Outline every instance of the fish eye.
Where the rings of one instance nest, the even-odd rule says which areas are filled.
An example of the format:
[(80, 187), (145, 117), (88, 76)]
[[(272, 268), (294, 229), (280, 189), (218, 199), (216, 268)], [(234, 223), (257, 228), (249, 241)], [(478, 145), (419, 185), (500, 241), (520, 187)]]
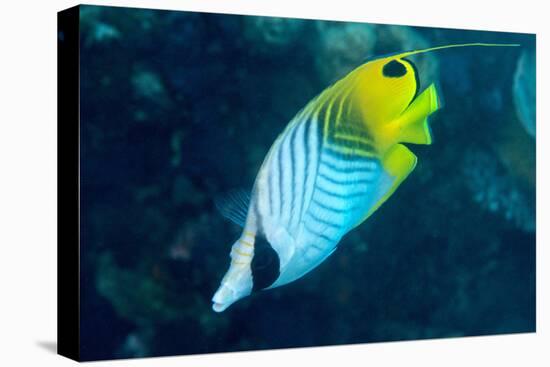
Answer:
[(396, 60), (392, 60), (384, 65), (382, 71), (382, 72), (385, 77), (396, 78), (404, 76), (406, 74), (407, 70), (404, 64)]
[(280, 274), (280, 262), (278, 254), (268, 242), (266, 238), (262, 235), (258, 235), (255, 240), (254, 249), (254, 253), (251, 264), (251, 268), (253, 281), (253, 291), (257, 291), (268, 287), (276, 281)]

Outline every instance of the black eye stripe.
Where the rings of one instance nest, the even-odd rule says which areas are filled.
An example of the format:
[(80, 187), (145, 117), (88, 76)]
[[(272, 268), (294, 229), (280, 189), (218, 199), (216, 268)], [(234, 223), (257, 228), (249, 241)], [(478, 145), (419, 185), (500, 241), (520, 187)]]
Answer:
[(384, 65), (382, 71), (383, 75), (386, 77), (394, 78), (398, 78), (403, 76), (406, 74), (407, 70), (404, 64), (396, 60), (392, 60)]
[(412, 67), (414, 76), (415, 78), (415, 87), (416, 85), (415, 93), (412, 99), (411, 100), (411, 104), (414, 99), (415, 99), (419, 92), (421, 87), (418, 70), (416, 66), (411, 60), (403, 58), (402, 61), (407, 63)]
[(280, 274), (280, 261), (277, 253), (262, 235), (258, 235), (255, 240), (254, 249), (254, 255), (252, 259), (251, 266), (253, 285), (253, 291), (258, 291), (268, 287), (274, 283)]

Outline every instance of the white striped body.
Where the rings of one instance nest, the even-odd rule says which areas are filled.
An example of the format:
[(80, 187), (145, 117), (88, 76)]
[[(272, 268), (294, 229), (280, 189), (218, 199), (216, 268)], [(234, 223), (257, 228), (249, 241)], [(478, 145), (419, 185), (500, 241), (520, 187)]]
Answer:
[(323, 123), (316, 112), (309, 114), (303, 113), (281, 135), (272, 148), (258, 175), (249, 214), (257, 217), (258, 226), (280, 257), (280, 276), (271, 287), (276, 287), (290, 282), (299, 278), (317, 266), (333, 252), (341, 238), (361, 221), (392, 185), (392, 180), (383, 170), (379, 159), (375, 156), (369, 157), (342, 153), (330, 148), (330, 144), (323, 137)]

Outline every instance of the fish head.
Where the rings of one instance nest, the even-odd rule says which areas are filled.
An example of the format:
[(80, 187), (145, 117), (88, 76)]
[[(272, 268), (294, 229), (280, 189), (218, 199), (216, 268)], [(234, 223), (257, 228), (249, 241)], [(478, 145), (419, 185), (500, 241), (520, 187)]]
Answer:
[(445, 49), (461, 47), (515, 47), (519, 44), (463, 43), (465, 44), (452, 44), (433, 47), (424, 49), (408, 51), (384, 57), (377, 58), (367, 62), (355, 69), (350, 75), (354, 75), (353, 80), (357, 80), (355, 96), (359, 105), (364, 119), (375, 128), (384, 124), (390, 124), (408, 108), (420, 93), (419, 72), (410, 58), (412, 56)]
[(366, 63), (359, 67), (356, 72), (356, 87), (354, 95), (356, 99), (354, 104), (358, 106), (364, 121), (368, 122), (373, 129), (382, 124), (386, 124), (392, 121), (400, 115), (411, 103), (417, 94), (419, 86), (419, 79), (417, 71), (412, 61), (397, 56), (393, 57), (388, 57), (374, 60)]

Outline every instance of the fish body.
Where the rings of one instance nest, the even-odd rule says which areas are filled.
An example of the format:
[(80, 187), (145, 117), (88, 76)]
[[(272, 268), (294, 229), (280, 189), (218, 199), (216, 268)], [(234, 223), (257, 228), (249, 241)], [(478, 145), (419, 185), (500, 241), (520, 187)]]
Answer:
[(241, 237), (233, 244), (230, 255), (231, 264), (212, 300), (214, 311), (220, 312), (236, 301), (258, 290), (273, 288), (289, 283), (301, 277), (316, 267), (334, 252), (343, 236), (370, 216), (396, 189), (416, 166), (417, 158), (403, 143), (431, 144), (432, 140), (427, 118), (440, 107), (437, 91), (433, 84), (420, 93), (417, 72), (413, 63), (404, 57), (424, 51), (404, 53), (367, 62), (324, 91), (305, 106), (290, 122), (271, 147), (258, 173), (246, 209), (242, 208), (240, 218), (234, 212), (228, 216), (244, 225)]

